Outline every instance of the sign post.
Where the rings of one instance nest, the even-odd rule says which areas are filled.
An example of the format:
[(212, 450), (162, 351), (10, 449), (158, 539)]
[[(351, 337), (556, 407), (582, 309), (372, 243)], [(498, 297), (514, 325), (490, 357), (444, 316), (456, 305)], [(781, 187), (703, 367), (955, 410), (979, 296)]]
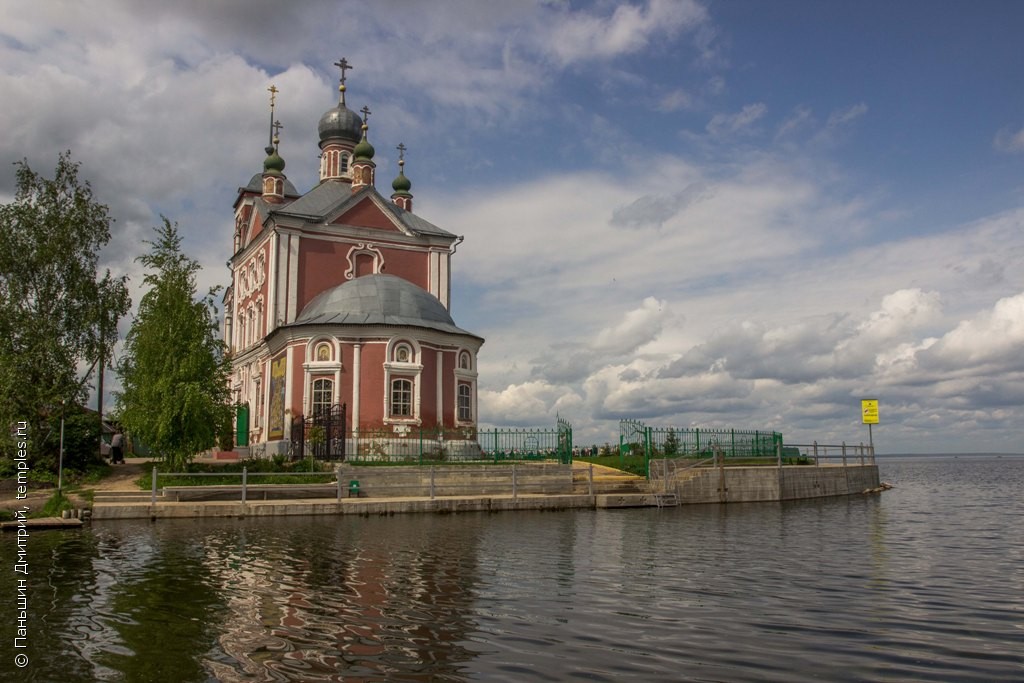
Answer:
[(874, 452), (872, 426), (879, 423), (878, 403), (878, 399), (862, 399), (861, 403), (862, 417), (862, 423), (868, 425), (869, 429), (869, 444), (873, 456)]

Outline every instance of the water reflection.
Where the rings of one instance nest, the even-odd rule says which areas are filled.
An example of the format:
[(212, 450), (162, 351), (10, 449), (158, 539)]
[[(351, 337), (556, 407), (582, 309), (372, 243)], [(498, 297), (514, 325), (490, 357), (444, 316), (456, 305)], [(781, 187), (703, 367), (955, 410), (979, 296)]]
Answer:
[[(31, 667), (22, 673), (0, 665), (0, 679), (44, 681), (193, 681), (574, 680), (965, 680), (1024, 680), (1024, 536), (1020, 527), (1024, 458), (1011, 463), (913, 462), (883, 466), (883, 476), (898, 486), (886, 495), (759, 505), (704, 506), (669, 509), (410, 516), (108, 523), (75, 533), (38, 532), (30, 538)], [(13, 572), (0, 572), (0, 591), (14, 595)], [(0, 621), (0, 640), (13, 641), (12, 622)], [(14, 543), (4, 542), (0, 558), (10, 568)]]

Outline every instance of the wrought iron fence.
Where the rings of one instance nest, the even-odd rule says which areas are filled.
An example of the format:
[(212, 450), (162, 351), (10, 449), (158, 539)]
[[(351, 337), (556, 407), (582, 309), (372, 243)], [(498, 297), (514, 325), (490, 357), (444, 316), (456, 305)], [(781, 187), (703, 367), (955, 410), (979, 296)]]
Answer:
[(649, 477), (650, 471), (649, 461), (653, 458), (709, 458), (716, 452), (727, 458), (776, 458), (782, 447), (782, 434), (774, 431), (725, 428), (703, 428), (649, 427), (637, 420), (623, 418), (620, 422), (620, 437), (619, 450), (620, 458), (630, 455), (644, 457), (644, 471)]
[(556, 460), (563, 464), (571, 464), (573, 447), (571, 424), (561, 418), (557, 418), (556, 427), (552, 429), (514, 429), (500, 428), (481, 430), (478, 435), (482, 452), (487, 459), (497, 462), (505, 460)]
[(572, 463), (572, 424), (559, 417), (554, 429), (520, 429), (500, 428), (481, 430), (473, 428), (447, 429), (406, 425), (394, 425), (382, 428), (350, 430), (344, 429), (345, 409), (343, 405), (319, 417), (305, 418), (301, 416), (293, 419), (291, 453), (293, 458), (313, 457), (319, 459), (358, 463), (377, 462), (396, 464), (433, 464), (444, 462), (556, 461), (565, 464)]
[(715, 448), (720, 448), (726, 457), (775, 457), (782, 442), (782, 434), (774, 431), (724, 428), (700, 428), (648, 427), (638, 420), (620, 420), (620, 453), (660, 458), (687, 457), (710, 457)]

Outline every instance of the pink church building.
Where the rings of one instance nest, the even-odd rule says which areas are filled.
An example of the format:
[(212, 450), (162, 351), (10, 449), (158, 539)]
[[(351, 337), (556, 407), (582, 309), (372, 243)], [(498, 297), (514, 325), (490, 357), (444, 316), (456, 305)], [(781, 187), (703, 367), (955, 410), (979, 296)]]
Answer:
[[(340, 100), (319, 119), (320, 181), (314, 188), (301, 195), (285, 175), (277, 135), (272, 135), (263, 167), (237, 195), (230, 285), (225, 295), (225, 339), (232, 357), (231, 393), (248, 414), (248, 424), (241, 423), (240, 445), (262, 445), (267, 454), (288, 452), (296, 417), (324, 415), (345, 405), (345, 430), (389, 430), (401, 435), (420, 428), (473, 431), (477, 422), (477, 354), (484, 339), (457, 326), (450, 314), (451, 258), (462, 239), (414, 214), (411, 183), (404, 173), (404, 145), (400, 145), (399, 171), (386, 198), (375, 187), (374, 149), (367, 139), (369, 110), (364, 106), (362, 118), (346, 106), (346, 60), (341, 60)], [(273, 120), (273, 86), (271, 114), (272, 130), (281, 127)]]

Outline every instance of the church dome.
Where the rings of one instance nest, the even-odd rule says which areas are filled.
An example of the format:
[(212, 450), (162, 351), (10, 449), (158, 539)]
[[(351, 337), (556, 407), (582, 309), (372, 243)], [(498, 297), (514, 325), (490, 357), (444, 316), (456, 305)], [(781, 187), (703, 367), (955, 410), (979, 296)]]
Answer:
[(270, 146), (266, 148), (268, 156), (264, 161), (264, 172), (273, 175), (281, 175), (285, 167), (285, 162), (274, 147)]
[(470, 333), (457, 327), (447, 310), (435, 296), (406, 280), (393, 275), (375, 274), (356, 278), (322, 292), (311, 300), (302, 310), (294, 324), (345, 324), (407, 326), (426, 328), (450, 333), (470, 335)]
[(319, 138), (321, 142), (338, 138), (355, 143), (361, 139), (363, 122), (359, 115), (346, 107), (342, 102), (336, 106), (324, 113), (320, 119), (318, 126)]
[(370, 160), (374, 157), (375, 151), (372, 145), (367, 139), (365, 129), (362, 132), (362, 137), (360, 141), (353, 150), (354, 157), (357, 159)]
[(408, 194), (411, 189), (412, 185), (411, 181), (404, 175), (404, 169), (400, 169), (399, 175), (392, 181), (392, 187), (395, 193), (402, 194)]

